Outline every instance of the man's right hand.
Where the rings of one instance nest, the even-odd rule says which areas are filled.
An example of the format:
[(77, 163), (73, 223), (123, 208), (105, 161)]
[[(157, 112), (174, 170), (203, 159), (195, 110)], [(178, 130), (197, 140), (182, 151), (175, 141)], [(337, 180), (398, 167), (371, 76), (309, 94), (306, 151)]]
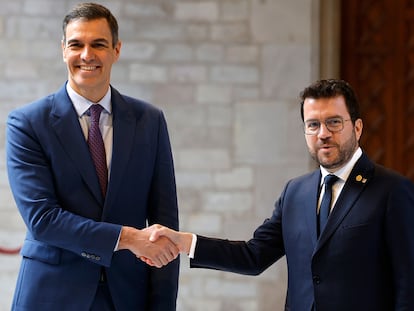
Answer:
[(166, 237), (161, 237), (156, 240), (151, 241), (150, 239), (151, 231), (146, 229), (141, 230), (131, 227), (124, 226), (121, 231), (120, 239), (119, 243), (118, 250), (127, 249), (134, 253), (137, 258), (147, 258), (152, 263), (151, 265), (159, 268), (166, 265), (177, 257), (179, 253), (179, 250), (173, 242)]

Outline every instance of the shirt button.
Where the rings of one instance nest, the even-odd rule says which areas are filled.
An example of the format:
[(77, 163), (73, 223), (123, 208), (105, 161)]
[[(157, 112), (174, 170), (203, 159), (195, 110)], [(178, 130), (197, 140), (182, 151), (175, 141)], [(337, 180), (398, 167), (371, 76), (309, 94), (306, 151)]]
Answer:
[(313, 276), (313, 282), (316, 284), (320, 284), (321, 281), (319, 276)]

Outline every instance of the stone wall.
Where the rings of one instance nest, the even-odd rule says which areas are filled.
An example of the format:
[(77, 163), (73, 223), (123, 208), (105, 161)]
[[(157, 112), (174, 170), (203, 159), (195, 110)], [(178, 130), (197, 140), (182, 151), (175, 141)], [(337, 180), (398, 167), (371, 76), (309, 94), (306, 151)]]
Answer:
[[(248, 239), (256, 227), (271, 214), (274, 204), (287, 180), (311, 169), (302, 133), (299, 113), (298, 92), (315, 78), (317, 42), (317, 0), (109, 0), (99, 2), (110, 8), (119, 20), (121, 38), (123, 42), (120, 61), (114, 67), (112, 84), (122, 92), (151, 102), (165, 110), (173, 147), (179, 196), (181, 229), (207, 235), (235, 239)], [(0, 2), (0, 139), (0, 246), (14, 247), (21, 244), (24, 234), (24, 226), (16, 210), (8, 185), (4, 156), (5, 122), (9, 110), (52, 92), (65, 82), (66, 72), (60, 51), (61, 19), (76, 1), (58, 0), (14, 0)], [(283, 309), (286, 286), (286, 264), (283, 259), (258, 277), (243, 276), (222, 272), (188, 268), (188, 258), (182, 257), (178, 311), (266, 311)], [(0, 255), (0, 311), (9, 310), (20, 256)]]

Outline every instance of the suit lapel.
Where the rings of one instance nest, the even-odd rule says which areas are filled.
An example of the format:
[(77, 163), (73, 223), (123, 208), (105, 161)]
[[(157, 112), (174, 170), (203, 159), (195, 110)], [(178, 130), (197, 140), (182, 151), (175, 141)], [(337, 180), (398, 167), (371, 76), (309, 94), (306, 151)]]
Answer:
[(111, 206), (118, 188), (122, 185), (122, 177), (127, 167), (131, 152), (134, 145), (136, 122), (136, 118), (130, 103), (126, 102), (122, 97), (118, 91), (112, 88), (112, 96), (111, 100), (112, 104), (113, 122), (113, 147), (110, 176), (108, 186), (105, 206)]
[(313, 245), (315, 246), (317, 242), (317, 215), (316, 211), (317, 207), (317, 203), (319, 192), (319, 187), (321, 175), (319, 170), (315, 170), (317, 171), (313, 172), (302, 193), (305, 200), (303, 203), (305, 206), (305, 216), (307, 224), (309, 230)]
[(87, 185), (100, 204), (103, 205), (103, 198), (100, 190), (99, 183), (88, 147), (85, 139), (75, 110), (66, 91), (66, 87), (65, 85), (54, 95), (53, 102), (53, 107), (51, 113), (51, 125), (54, 129), (59, 140), (63, 148), (71, 160), (79, 170), (79, 172)]
[(330, 215), (326, 226), (320, 237), (316, 251), (326, 242), (335, 231), (349, 212), (353, 206), (373, 174), (374, 165), (364, 153), (357, 162), (352, 170), (336, 203), (331, 215)]

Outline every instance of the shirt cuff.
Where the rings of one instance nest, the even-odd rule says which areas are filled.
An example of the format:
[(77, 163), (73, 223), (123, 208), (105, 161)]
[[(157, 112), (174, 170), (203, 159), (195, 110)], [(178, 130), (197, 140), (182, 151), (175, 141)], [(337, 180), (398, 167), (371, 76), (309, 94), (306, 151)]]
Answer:
[(195, 250), (197, 241), (197, 237), (196, 234), (192, 234), (192, 241), (190, 249), (188, 256), (191, 259), (195, 258), (194, 257)]
[(121, 235), (121, 231), (123, 230), (121, 230), (118, 236), (117, 242), (114, 249), (114, 252), (118, 251), (119, 244)]

